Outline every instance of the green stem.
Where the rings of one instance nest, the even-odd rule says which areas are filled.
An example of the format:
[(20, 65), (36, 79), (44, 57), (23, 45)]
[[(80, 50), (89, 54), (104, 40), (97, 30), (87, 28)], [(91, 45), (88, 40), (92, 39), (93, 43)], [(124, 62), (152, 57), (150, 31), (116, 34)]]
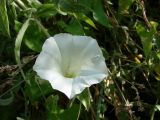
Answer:
[(73, 104), (76, 97), (72, 98), (72, 99), (69, 104), (69, 108), (71, 108)]
[(155, 110), (155, 108), (159, 100), (157, 100), (156, 103), (153, 108), (150, 120), (154, 120)]
[(5, 92), (1, 95), (0, 94), (0, 98), (1, 98), (8, 93), (12, 91), (17, 87), (23, 83), (24, 81), (25, 80), (21, 81), (17, 84)]
[(41, 23), (39, 20), (35, 19), (34, 20), (44, 33), (49, 39), (50, 35), (47, 30)]

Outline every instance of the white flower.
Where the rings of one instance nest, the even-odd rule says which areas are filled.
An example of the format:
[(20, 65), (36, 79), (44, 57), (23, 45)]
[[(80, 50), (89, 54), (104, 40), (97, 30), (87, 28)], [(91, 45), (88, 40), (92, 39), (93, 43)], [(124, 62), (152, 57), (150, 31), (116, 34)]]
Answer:
[(78, 36), (65, 33), (61, 33), (47, 39), (44, 44), (41, 52), (37, 59), (33, 68), (42, 79), (48, 80), (53, 88), (62, 92), (69, 98), (71, 99), (72, 98), (76, 95), (81, 93), (86, 87), (90, 87), (93, 83), (94, 84), (101, 82), (108, 74), (107, 69), (104, 58), (96, 40), (90, 37), (86, 36)]

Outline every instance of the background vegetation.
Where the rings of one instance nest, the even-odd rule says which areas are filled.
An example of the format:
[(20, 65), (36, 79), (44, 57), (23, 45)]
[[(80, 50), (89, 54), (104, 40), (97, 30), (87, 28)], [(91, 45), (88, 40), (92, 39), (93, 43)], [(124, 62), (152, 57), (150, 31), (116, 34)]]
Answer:
[[(160, 1), (158, 0), (73, 0), (0, 0), (0, 120), (78, 120), (134, 120), (160, 120), (160, 36)], [(32, 69), (35, 60), (38, 54), (41, 50), (42, 45), (46, 38), (55, 34), (65, 32), (78, 35), (86, 35), (96, 38), (103, 51), (110, 74), (108, 78), (101, 83), (90, 87), (90, 92), (84, 91), (78, 99), (73, 100), (69, 100), (61, 93), (52, 89), (48, 82), (40, 79)]]

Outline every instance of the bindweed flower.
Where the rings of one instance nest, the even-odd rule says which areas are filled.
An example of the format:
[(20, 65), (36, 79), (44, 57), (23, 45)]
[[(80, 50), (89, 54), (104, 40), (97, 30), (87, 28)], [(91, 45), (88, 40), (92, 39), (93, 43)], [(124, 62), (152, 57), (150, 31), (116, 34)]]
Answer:
[(71, 99), (72, 98), (76, 95), (81, 93), (86, 87), (90, 87), (91, 85), (96, 84), (100, 82), (108, 75), (107, 68), (105, 62), (105, 60), (102, 54), (102, 52), (96, 40), (90, 37), (86, 36), (81, 36), (73, 35), (65, 33), (61, 33), (47, 39), (44, 44), (42, 48), (42, 50), (37, 59), (33, 68), (42, 79), (48, 80), (53, 88), (64, 93), (67, 97)]

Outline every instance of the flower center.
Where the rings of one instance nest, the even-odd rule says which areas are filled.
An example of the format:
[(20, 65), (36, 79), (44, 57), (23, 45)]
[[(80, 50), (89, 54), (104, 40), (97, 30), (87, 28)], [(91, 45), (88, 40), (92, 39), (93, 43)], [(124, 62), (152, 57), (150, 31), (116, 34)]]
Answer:
[(65, 73), (64, 77), (68, 78), (72, 78), (76, 77), (76, 74), (74, 73), (67, 73), (69, 72)]
[(75, 78), (77, 75), (76, 71), (74, 67), (75, 66), (72, 66), (70, 62), (65, 66), (65, 64), (63, 69), (62, 67), (63, 75), (64, 77), (69, 78)]

